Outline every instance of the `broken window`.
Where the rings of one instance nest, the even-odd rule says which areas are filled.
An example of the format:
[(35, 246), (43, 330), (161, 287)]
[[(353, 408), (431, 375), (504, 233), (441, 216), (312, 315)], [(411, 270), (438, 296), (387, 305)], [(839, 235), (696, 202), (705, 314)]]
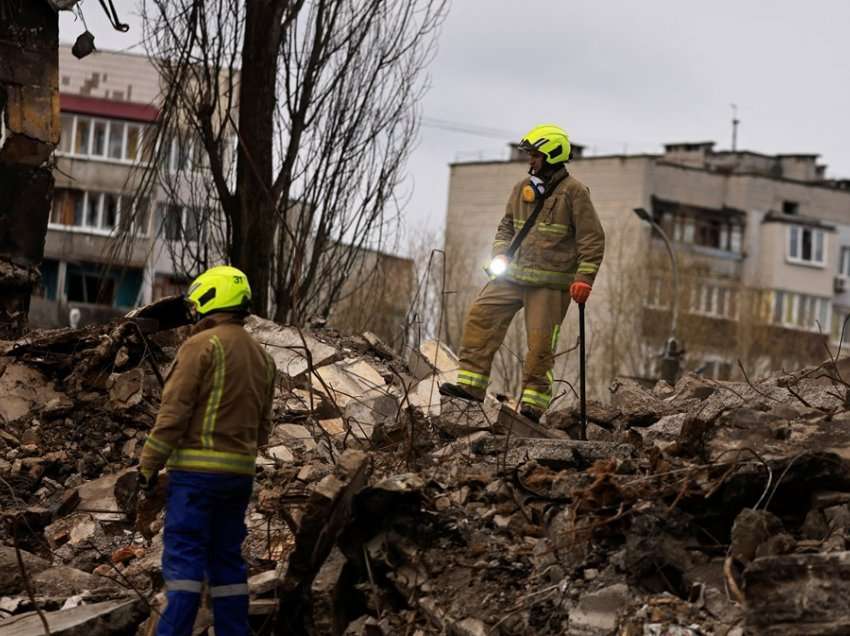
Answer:
[(789, 215), (794, 215), (798, 214), (799, 210), (799, 203), (795, 201), (787, 200), (783, 200), (782, 205), (782, 213)]
[(703, 208), (654, 199), (653, 204), (653, 215), (656, 221), (670, 238), (677, 241), (694, 245), (741, 254), (743, 237), (743, 216), (733, 210), (722, 210)]
[(793, 225), (788, 228), (788, 260), (792, 262), (805, 263), (823, 266), (825, 260), (825, 240), (823, 231), (815, 228)]
[(164, 205), (160, 203), (158, 210), (161, 231), (165, 238), (169, 240), (197, 241), (199, 237), (199, 229), (203, 220), (203, 210), (175, 204)]
[(95, 303), (113, 305), (115, 290), (115, 281), (110, 278), (103, 278), (95, 272), (90, 271), (78, 266), (69, 265), (67, 272), (67, 298), (69, 302)]

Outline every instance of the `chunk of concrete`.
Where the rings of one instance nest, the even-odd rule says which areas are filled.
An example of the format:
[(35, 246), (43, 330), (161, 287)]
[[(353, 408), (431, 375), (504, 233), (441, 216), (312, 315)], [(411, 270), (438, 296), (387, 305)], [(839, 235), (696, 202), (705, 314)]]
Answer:
[(674, 443), (678, 440), (684, 423), (688, 415), (683, 413), (665, 416), (660, 419), (653, 425), (643, 428), (637, 429), (642, 437), (645, 444), (656, 444), (654, 445)]
[(303, 426), (295, 424), (281, 424), (274, 428), (275, 433), (287, 438), (298, 441), (304, 446), (306, 450), (314, 450), (317, 445), (308, 429)]
[(49, 596), (55, 598), (68, 598), (79, 594), (112, 588), (116, 588), (115, 582), (108, 578), (93, 575), (75, 568), (66, 566), (57, 566), (43, 571), (33, 576), (32, 580), (34, 588), (40, 596)]
[(308, 334), (289, 327), (283, 326), (268, 320), (252, 315), (245, 322), (245, 327), (272, 357), (279, 372), (288, 378), (295, 378), (308, 371), (310, 361), (315, 369), (331, 362), (339, 357), (339, 352), (334, 348), (324, 344)]
[(628, 602), (630, 595), (628, 586), (620, 583), (583, 595), (577, 605), (569, 612), (571, 633), (577, 634), (609, 634), (617, 627), (617, 614)]
[[(50, 612), (46, 612), (45, 616), (53, 636), (108, 636), (119, 633), (127, 633), (139, 623), (144, 613), (144, 605), (139, 598), (114, 600), (79, 606), (69, 609)], [(0, 636), (41, 636), (44, 632), (43, 624), (36, 612), (29, 612), (24, 614), (13, 616), (0, 621)]]
[(56, 398), (66, 397), (54, 389), (53, 383), (43, 374), (37, 370), (4, 357), (0, 361), (0, 367), (3, 371), (0, 375), (0, 394), (3, 398), (0, 402), (0, 421), (8, 422), (31, 414), (41, 406)]
[(145, 375), (142, 367), (138, 367), (124, 373), (112, 373), (107, 380), (107, 386), (109, 393), (109, 398), (112, 405), (115, 409), (124, 410), (139, 405), (142, 401), (144, 393)]
[(277, 570), (269, 570), (253, 576), (248, 579), (248, 583), (250, 594), (254, 596), (259, 596), (274, 591), (279, 581), (279, 574)]
[(422, 380), (434, 374), (439, 374), (456, 372), (459, 366), (458, 357), (443, 343), (439, 343), (434, 340), (428, 340), (421, 343), (418, 350), (412, 350), (408, 358), (408, 364), (411, 374), (418, 380)]
[[(0, 546), (0, 596), (14, 595), (24, 590), (24, 584), (19, 568), (15, 548), (6, 546)], [(31, 577), (49, 568), (51, 563), (29, 552), (21, 550), (21, 555), (26, 569)]]
[(347, 559), (338, 547), (334, 547), (313, 580), (311, 590), (313, 626), (315, 634), (329, 636), (342, 633), (346, 625), (340, 598), (345, 591), (342, 584), (343, 574)]
[(415, 384), (407, 396), (408, 405), (420, 411), (427, 417), (438, 417), (441, 412), (441, 405), (442, 397), (439, 391), (440, 384), (447, 383), (456, 383), (457, 379), (457, 371), (450, 371), (445, 373), (429, 376)]
[(314, 370), (314, 376), (311, 381), (315, 390), (324, 394), (340, 409), (344, 409), (350, 402), (388, 394), (386, 383), (382, 375), (367, 362), (361, 359), (337, 362)]
[(850, 634), (850, 552), (828, 553), (791, 555), (761, 558), (754, 560), (744, 572), (743, 591), (746, 599), (745, 632), (767, 636), (830, 634)]
[(269, 457), (275, 460), (286, 463), (294, 462), (295, 458), (292, 452), (284, 445), (278, 445), (266, 449), (265, 454)]
[(580, 466), (584, 466), (597, 460), (614, 458), (629, 459), (635, 455), (635, 448), (629, 444), (612, 442), (582, 441), (566, 439), (510, 438), (505, 436), (489, 436), (470, 446), (470, 450), (476, 454), (493, 456), (493, 461), (504, 462), (505, 467), (512, 467), (533, 460), (543, 465), (557, 469)]

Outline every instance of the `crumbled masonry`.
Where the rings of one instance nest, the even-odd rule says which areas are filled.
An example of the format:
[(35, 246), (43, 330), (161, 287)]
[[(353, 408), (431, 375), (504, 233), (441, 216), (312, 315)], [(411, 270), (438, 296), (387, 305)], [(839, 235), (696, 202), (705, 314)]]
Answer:
[[(399, 357), (371, 334), (345, 337), (330, 331), (308, 333), (253, 317), (247, 326), (274, 356), (282, 378), (276, 394), (274, 433), (260, 455), (244, 553), (250, 567), (251, 617), (255, 634), (349, 635), (646, 635), (837, 634), (850, 632), (850, 358), (755, 382), (715, 382), (688, 374), (673, 387), (660, 383), (650, 390), (624, 378), (611, 383), (609, 403), (589, 403), (588, 442), (577, 441), (577, 408), (550, 412), (540, 425), (528, 421), (494, 395), (479, 405), (440, 397), (435, 388), (456, 373), (456, 357), (433, 340)], [(160, 391), (155, 371), (164, 376), (186, 329), (161, 329), (154, 310), (106, 325), (35, 333), (0, 346), (0, 636), (42, 634), (45, 619), (53, 634), (151, 634), (163, 602), (161, 569), (164, 479), (150, 498), (136, 495), (134, 466), (156, 414)], [(198, 615), (196, 634), (213, 625), (207, 605)]]

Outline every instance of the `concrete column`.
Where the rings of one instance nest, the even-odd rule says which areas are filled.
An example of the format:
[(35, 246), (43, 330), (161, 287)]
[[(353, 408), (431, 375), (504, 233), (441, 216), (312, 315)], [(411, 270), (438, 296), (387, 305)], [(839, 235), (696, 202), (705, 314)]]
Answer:
[(53, 177), (47, 163), (59, 140), (60, 128), (58, 82), (58, 14), (44, 1), (6, 3), (5, 17), (0, 23), (0, 115), (3, 121), (0, 145), (0, 339), (13, 339), (23, 334), (26, 328), (31, 293), (40, 276), (38, 268), (42, 258), (53, 189)]

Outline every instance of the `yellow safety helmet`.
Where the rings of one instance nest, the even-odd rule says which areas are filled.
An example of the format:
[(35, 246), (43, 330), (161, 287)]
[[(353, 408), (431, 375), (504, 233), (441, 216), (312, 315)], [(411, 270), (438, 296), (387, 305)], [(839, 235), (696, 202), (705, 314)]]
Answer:
[(194, 280), (188, 289), (187, 298), (194, 306), (199, 315), (204, 315), (219, 311), (250, 311), (251, 289), (246, 275), (239, 269), (229, 266), (216, 266), (203, 273)]
[(565, 162), (569, 159), (571, 148), (568, 135), (562, 128), (553, 124), (543, 124), (535, 127), (524, 136), (520, 142), (519, 148), (526, 151), (537, 151), (545, 155), (547, 164), (556, 164)]

